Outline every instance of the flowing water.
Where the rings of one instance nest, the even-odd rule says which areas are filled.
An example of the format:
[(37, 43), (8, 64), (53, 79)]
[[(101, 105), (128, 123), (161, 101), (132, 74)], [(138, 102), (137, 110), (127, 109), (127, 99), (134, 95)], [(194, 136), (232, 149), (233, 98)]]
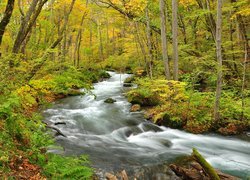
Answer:
[[(216, 135), (195, 135), (183, 131), (157, 126), (145, 120), (141, 112), (130, 113), (130, 105), (123, 95), (124, 89), (122, 85), (123, 80), (130, 76), (126, 74), (118, 74), (111, 72), (112, 77), (106, 81), (100, 82), (94, 85), (94, 89), (91, 94), (83, 96), (70, 97), (57, 101), (51, 109), (47, 109), (44, 113), (45, 121), (52, 123), (61, 122), (67, 123), (56, 126), (68, 137), (56, 136), (56, 142), (64, 148), (64, 154), (73, 155), (88, 154), (91, 161), (94, 167), (102, 171), (111, 172), (119, 171), (124, 169), (129, 172), (133, 172), (136, 169), (142, 167), (149, 167), (172, 162), (177, 158), (186, 155), (191, 154), (193, 146), (197, 148), (213, 166), (223, 171), (245, 179), (250, 176), (250, 142), (231, 137), (227, 137)], [(108, 104), (103, 101), (110, 97), (117, 101), (113, 104)]]

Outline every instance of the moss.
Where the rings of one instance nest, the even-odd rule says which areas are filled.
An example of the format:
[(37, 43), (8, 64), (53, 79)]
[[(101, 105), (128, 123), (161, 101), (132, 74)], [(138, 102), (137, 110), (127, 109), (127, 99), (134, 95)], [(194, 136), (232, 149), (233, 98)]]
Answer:
[(70, 96), (75, 96), (84, 95), (86, 94), (78, 89), (70, 89), (68, 93), (67, 91), (67, 95)]
[(159, 124), (164, 126), (169, 127), (176, 129), (180, 129), (183, 128), (184, 123), (183, 122), (182, 120), (178, 119), (171, 118), (169, 114), (167, 113), (166, 112), (163, 116), (162, 120), (158, 122)]
[(108, 72), (104, 71), (100, 71), (99, 73), (99, 77), (102, 78), (107, 79), (111, 77), (111, 76)]
[(111, 98), (108, 98), (103, 102), (111, 104), (112, 103), (116, 102), (117, 101)]
[(133, 76), (126, 78), (124, 81), (124, 83), (131, 83), (135, 80), (134, 76)]
[(197, 150), (198, 149), (193, 148), (193, 152), (192, 154), (195, 158), (201, 165), (206, 172), (210, 177), (211, 179), (216, 180), (220, 180), (219, 176), (218, 175), (214, 169), (203, 157)]

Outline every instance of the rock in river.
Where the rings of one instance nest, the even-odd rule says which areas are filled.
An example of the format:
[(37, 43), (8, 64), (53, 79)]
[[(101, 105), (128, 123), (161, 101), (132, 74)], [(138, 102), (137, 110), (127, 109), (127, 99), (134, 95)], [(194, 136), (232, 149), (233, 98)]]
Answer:
[(130, 110), (132, 112), (136, 112), (141, 110), (141, 106), (139, 104), (136, 104), (132, 105), (132, 106)]
[(103, 102), (108, 103), (113, 103), (117, 101), (111, 98), (108, 98)]

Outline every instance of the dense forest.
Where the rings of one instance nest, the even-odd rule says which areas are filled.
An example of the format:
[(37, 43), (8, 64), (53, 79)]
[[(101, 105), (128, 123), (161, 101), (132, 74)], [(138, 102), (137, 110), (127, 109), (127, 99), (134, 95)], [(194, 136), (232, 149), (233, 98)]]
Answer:
[(55, 146), (54, 138), (48, 131), (54, 130), (60, 135), (65, 135), (59, 129), (43, 121), (42, 112), (57, 100), (70, 96), (82, 96), (91, 92), (94, 83), (105, 80), (110, 77), (110, 72), (133, 74), (125, 80), (124, 87), (135, 83), (138, 88), (129, 88), (126, 92), (126, 99), (132, 104), (131, 111), (138, 111), (142, 109), (146, 119), (158, 125), (181, 130), (195, 134), (214, 133), (229, 136), (243, 134), (250, 130), (250, 69), (249, 65), (250, 5), (249, 0), (113, 0), (0, 0), (0, 148), (0, 176), (4, 178), (29, 179), (91, 179), (95, 170), (91, 167), (91, 163), (86, 156), (74, 157), (64, 156), (47, 152), (48, 147)]

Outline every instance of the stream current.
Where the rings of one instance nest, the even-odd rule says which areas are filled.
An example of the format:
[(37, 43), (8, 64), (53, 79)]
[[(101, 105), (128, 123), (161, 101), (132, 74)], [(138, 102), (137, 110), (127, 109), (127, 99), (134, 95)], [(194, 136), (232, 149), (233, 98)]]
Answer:
[[(74, 155), (87, 154), (93, 166), (103, 172), (116, 172), (124, 169), (129, 173), (134, 173), (135, 170), (142, 167), (153, 167), (161, 164), (173, 162), (177, 158), (186, 155), (191, 154), (193, 147), (196, 147), (200, 152), (214, 167), (219, 169), (224, 172), (246, 179), (250, 176), (250, 142), (232, 137), (226, 137), (213, 134), (203, 135), (197, 135), (178, 130), (157, 126), (145, 120), (141, 112), (130, 112), (131, 104), (129, 104), (123, 94), (124, 90), (123, 85), (123, 81), (131, 75), (125, 74), (119, 74), (112, 72), (108, 72), (112, 75), (110, 79), (95, 84), (91, 94), (83, 96), (68, 97), (60, 100), (55, 103), (52, 108), (48, 109), (44, 112), (45, 121), (52, 124), (60, 122), (67, 123), (55, 126), (63, 132), (67, 137), (57, 136), (56, 141), (59, 145), (63, 147), (63, 154), (70, 155)], [(104, 103), (104, 100), (111, 97), (117, 101), (112, 104)], [(59, 151), (51, 150), (52, 152), (59, 153)]]

